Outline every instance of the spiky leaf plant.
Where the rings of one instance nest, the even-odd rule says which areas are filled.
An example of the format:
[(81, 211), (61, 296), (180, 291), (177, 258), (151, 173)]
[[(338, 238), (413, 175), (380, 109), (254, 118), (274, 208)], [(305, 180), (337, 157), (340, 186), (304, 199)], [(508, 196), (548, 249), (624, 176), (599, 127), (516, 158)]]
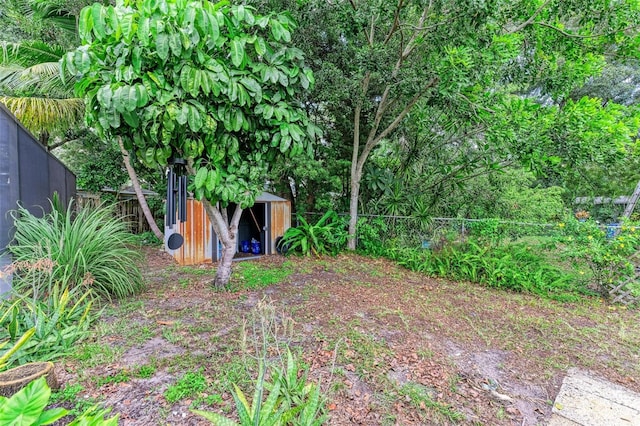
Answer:
[[(40, 259), (47, 258), (53, 260), (52, 282), (71, 287), (84, 286), (91, 288), (100, 296), (121, 298), (139, 291), (143, 285), (141, 273), (137, 265), (139, 254), (129, 246), (133, 241), (133, 236), (127, 230), (123, 221), (115, 217), (111, 208), (104, 206), (93, 208), (84, 208), (76, 213), (74, 204), (70, 203), (66, 210), (54, 207), (52, 202), (51, 212), (41, 217), (37, 217), (21, 206), (13, 214), (15, 225), (15, 241), (9, 248), (16, 265), (21, 262), (32, 263)], [(33, 289), (31, 280), (22, 280), (20, 270), (16, 270), (13, 287), (18, 291), (30, 291), (45, 295), (49, 288)]]

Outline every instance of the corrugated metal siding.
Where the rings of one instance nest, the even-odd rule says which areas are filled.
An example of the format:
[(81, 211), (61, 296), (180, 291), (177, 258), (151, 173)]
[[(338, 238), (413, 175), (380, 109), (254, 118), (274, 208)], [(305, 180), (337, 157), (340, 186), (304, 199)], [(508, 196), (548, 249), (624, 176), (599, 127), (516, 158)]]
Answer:
[(289, 201), (273, 201), (271, 204), (271, 242), (270, 240), (271, 253), (277, 253), (276, 248), (276, 241), (278, 237), (282, 237), (285, 231), (291, 227), (291, 205)]
[(171, 253), (178, 263), (182, 265), (193, 265), (213, 261), (213, 234), (210, 223), (204, 209), (203, 205), (198, 200), (187, 200), (187, 220), (184, 222), (177, 222), (174, 229), (184, 237), (184, 245)]

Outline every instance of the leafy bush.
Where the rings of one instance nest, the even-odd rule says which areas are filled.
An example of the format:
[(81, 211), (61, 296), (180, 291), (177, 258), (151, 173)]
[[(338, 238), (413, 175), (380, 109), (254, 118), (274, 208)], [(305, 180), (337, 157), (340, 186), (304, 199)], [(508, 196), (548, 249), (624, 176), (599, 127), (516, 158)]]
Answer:
[(124, 224), (120, 219), (114, 217), (111, 209), (103, 206), (93, 209), (85, 208), (74, 214), (72, 202), (65, 212), (52, 204), (52, 211), (39, 219), (21, 206), (14, 214), (15, 226), (15, 243), (9, 249), (17, 265), (26, 262), (33, 264), (41, 259), (50, 259), (53, 263), (53, 271), (50, 281), (44, 283), (43, 288), (34, 288), (28, 273), (24, 274), (20, 267), (16, 269), (13, 282), (14, 289), (20, 292), (30, 291), (39, 294), (48, 294), (53, 283), (61, 283), (72, 288), (81, 285), (94, 290), (97, 294), (109, 298), (113, 296), (120, 298), (131, 294), (141, 289), (143, 285), (141, 273), (135, 262), (139, 257), (138, 253), (126, 245), (133, 241)]
[(390, 228), (382, 218), (374, 218), (372, 219), (365, 217), (358, 218), (357, 229), (358, 242), (357, 247), (364, 252), (375, 256), (382, 255), (386, 252), (385, 241)]
[(573, 301), (578, 299), (580, 294), (587, 292), (574, 275), (549, 263), (548, 259), (534, 248), (522, 243), (514, 243), (499, 245), (492, 244), (486, 240), (477, 240), (469, 239), (468, 241), (450, 244), (437, 251), (414, 249), (392, 249), (387, 251), (387, 256), (409, 269), (432, 275), (445, 277), (457, 280), (466, 280), (483, 284), (493, 287), (508, 289), (513, 291), (534, 293), (544, 297), (565, 301)]
[[(0, 396), (0, 424), (5, 425), (35, 426), (51, 424), (67, 415), (68, 411), (63, 408), (46, 409), (51, 395), (51, 391), (43, 377), (30, 383), (10, 398)], [(119, 420), (117, 415), (109, 419), (103, 419), (109, 413), (110, 409), (101, 409), (93, 406), (67, 425), (72, 426), (90, 425), (99, 426), (117, 426)]]
[(558, 250), (562, 257), (572, 261), (577, 269), (587, 268), (591, 274), (590, 278), (593, 289), (608, 298), (610, 287), (614, 284), (632, 278), (636, 272), (636, 267), (632, 261), (632, 257), (640, 248), (640, 226), (630, 223), (624, 223), (618, 227), (604, 228), (592, 220), (582, 222), (572, 218), (568, 218), (558, 226), (558, 235), (553, 242), (553, 247)]
[(287, 253), (298, 252), (306, 256), (313, 254), (317, 256), (324, 255), (336, 255), (345, 247), (348, 235), (345, 228), (345, 224), (334, 211), (328, 211), (314, 224), (310, 224), (302, 217), (298, 215), (299, 226), (290, 228), (285, 233), (283, 237), (278, 244), (280, 250)]
[[(240, 421), (239, 425), (245, 426), (262, 425), (276, 425), (320, 426), (326, 420), (323, 407), (324, 401), (320, 394), (319, 386), (306, 382), (306, 372), (288, 350), (287, 364), (286, 369), (272, 368), (272, 382), (267, 382), (265, 378), (265, 365), (261, 362), (253, 398), (250, 402), (238, 386), (234, 384), (232, 393)], [(218, 413), (198, 410), (191, 411), (209, 420), (215, 425), (238, 425), (238, 423)], [(263, 395), (268, 393), (267, 397), (263, 401)]]
[(0, 341), (6, 341), (15, 346), (15, 351), (7, 352), (0, 363), (0, 369), (10, 367), (14, 364), (22, 364), (35, 361), (49, 361), (67, 355), (72, 352), (75, 344), (80, 340), (86, 337), (90, 326), (97, 316), (91, 312), (93, 301), (90, 290), (82, 292), (82, 288), (68, 289), (55, 284), (49, 293), (40, 300), (27, 297), (14, 297), (0, 301), (0, 312), (5, 312), (0, 318)]

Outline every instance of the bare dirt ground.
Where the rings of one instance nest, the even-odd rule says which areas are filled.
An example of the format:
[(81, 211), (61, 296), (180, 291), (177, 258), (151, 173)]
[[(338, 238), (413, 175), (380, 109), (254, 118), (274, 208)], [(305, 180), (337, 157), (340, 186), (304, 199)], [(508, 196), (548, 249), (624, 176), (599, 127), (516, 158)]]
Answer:
[[(242, 335), (251, 312), (265, 300), (293, 325), (288, 344), (299, 353), (309, 367), (309, 380), (318, 381), (327, 399), (328, 425), (420, 425), (443, 424), (498, 425), (544, 425), (550, 417), (552, 404), (568, 367), (578, 366), (636, 391), (640, 390), (640, 314), (592, 300), (576, 305), (541, 300), (537, 297), (484, 288), (480, 285), (443, 281), (405, 270), (388, 261), (352, 255), (317, 259), (266, 257), (251, 263), (267, 270), (291, 272), (281, 282), (253, 290), (213, 291), (209, 285), (215, 265), (178, 268), (170, 257), (154, 248), (145, 250), (146, 291), (136, 297), (106, 307), (92, 340), (56, 367), (58, 376), (67, 386), (82, 385), (77, 398), (104, 403), (120, 415), (120, 425), (201, 425), (209, 424), (189, 411), (193, 406), (233, 415), (232, 398), (222, 383), (231, 376), (243, 355)], [(207, 379), (208, 390), (173, 403), (167, 402), (166, 390), (188, 371), (200, 371)], [(154, 365), (151, 377), (137, 377), (133, 372), (146, 365)], [(235, 267), (234, 274), (246, 267), (244, 261)], [(206, 398), (215, 393), (221, 397), (215, 401)]]

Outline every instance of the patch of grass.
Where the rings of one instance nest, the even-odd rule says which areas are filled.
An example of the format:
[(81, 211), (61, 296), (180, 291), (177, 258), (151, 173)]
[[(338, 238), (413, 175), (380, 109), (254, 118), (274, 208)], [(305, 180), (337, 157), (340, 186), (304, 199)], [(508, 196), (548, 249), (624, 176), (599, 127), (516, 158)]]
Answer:
[(84, 385), (77, 383), (76, 384), (66, 385), (59, 390), (51, 393), (49, 404), (60, 404), (69, 407), (69, 415), (74, 417), (79, 415), (97, 403), (96, 399), (92, 398), (83, 398), (78, 395), (85, 390)]
[(185, 274), (189, 275), (202, 277), (203, 276), (215, 276), (215, 270), (207, 268), (200, 268), (196, 266), (180, 266), (182, 267), (177, 267), (177, 271), (181, 274)]
[(70, 356), (79, 362), (83, 368), (89, 368), (100, 365), (112, 363), (121, 355), (122, 348), (115, 348), (109, 345), (97, 343), (86, 343), (78, 346), (75, 352)]
[(178, 279), (178, 283), (182, 289), (186, 289), (189, 285), (190, 284), (190, 280), (189, 278), (181, 277), (179, 278)]
[(286, 260), (280, 267), (274, 268), (268, 268), (255, 262), (246, 261), (238, 263), (231, 278), (230, 289), (237, 290), (247, 289), (252, 290), (264, 288), (274, 284), (280, 283), (290, 276), (294, 271), (292, 262)]
[(102, 377), (97, 377), (93, 379), (97, 387), (101, 387), (107, 384), (125, 383), (130, 381), (131, 377), (129, 371), (123, 370), (113, 375)]
[(181, 322), (176, 322), (170, 327), (163, 327), (161, 333), (162, 337), (170, 343), (174, 344), (178, 344), (183, 338), (178, 332), (182, 327)]
[(352, 363), (355, 367), (357, 373), (363, 377), (372, 377), (376, 375), (375, 371), (381, 368), (385, 365), (385, 359), (391, 355), (392, 351), (383, 342), (376, 339), (371, 335), (359, 331), (352, 326), (347, 330), (345, 343), (347, 343), (341, 353), (340, 361), (347, 364)]
[(66, 385), (57, 391), (52, 392), (50, 400), (50, 404), (69, 402), (73, 402), (77, 400), (79, 393), (83, 391), (84, 389), (83, 385), (78, 383)]
[(165, 358), (159, 361), (158, 367), (162, 367), (167, 366), (168, 372), (172, 373), (184, 371), (195, 370), (199, 368), (203, 365), (209, 365), (211, 362), (211, 358), (209, 355), (201, 354), (196, 355), (192, 354), (187, 356), (181, 355)]
[(197, 407), (203, 405), (211, 406), (220, 405), (224, 403), (224, 401), (221, 395), (217, 393), (212, 394), (196, 398), (192, 403), (190, 407)]
[(433, 422), (440, 423), (444, 421), (453, 422), (459, 422), (465, 419), (464, 414), (457, 411), (450, 405), (433, 400), (433, 396), (434, 392), (422, 385), (410, 382), (399, 388), (399, 395), (408, 399), (412, 406), (420, 410), (425, 419)]
[(137, 378), (146, 379), (150, 378), (154, 375), (157, 370), (156, 366), (152, 364), (145, 364), (147, 365), (142, 365), (134, 369), (133, 373)]
[(207, 380), (201, 371), (196, 372), (189, 372), (185, 374), (174, 384), (168, 387), (164, 394), (165, 399), (170, 403), (174, 403), (186, 398), (193, 398), (198, 396), (199, 394), (207, 389)]

